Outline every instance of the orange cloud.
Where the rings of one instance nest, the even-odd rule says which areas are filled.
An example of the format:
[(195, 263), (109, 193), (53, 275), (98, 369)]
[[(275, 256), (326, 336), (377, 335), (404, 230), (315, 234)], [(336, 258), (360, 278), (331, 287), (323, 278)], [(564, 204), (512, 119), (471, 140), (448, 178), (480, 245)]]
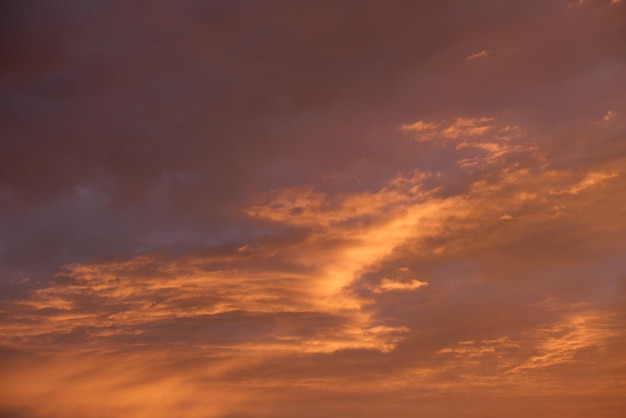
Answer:
[(415, 279), (408, 282), (397, 281), (387, 278), (383, 278), (379, 286), (374, 289), (374, 293), (378, 293), (392, 291), (407, 291), (414, 290), (427, 285), (427, 282), (421, 281)]
[(466, 60), (475, 60), (483, 58), (486, 58), (491, 53), (488, 51), (483, 49), (483, 50), (480, 51), (469, 55), (469, 56), (466, 57)]
[[(622, 233), (626, 228), (616, 203), (605, 205), (604, 195), (620, 200), (625, 160), (602, 161), (584, 170), (550, 167), (539, 149), (526, 143), (521, 129), (489, 117), (406, 124), (409, 133), (429, 130), (451, 150), (450, 159), (462, 170), (476, 170), (461, 192), (449, 192), (446, 175), (416, 170), (398, 173), (377, 189), (329, 192), (311, 185), (291, 186), (252, 196), (245, 212), (251, 219), (286, 228), (283, 234), (238, 244), (211, 252), (166, 259), (154, 252), (125, 260), (67, 265), (51, 284), (32, 291), (29, 298), (13, 301), (0, 328), (0, 341), (5, 348), (51, 355), (53, 360), (42, 360), (40, 379), (35, 383), (33, 367), (18, 372), (24, 386), (7, 388), (2, 403), (22, 409), (33, 396), (40, 396), (41, 410), (58, 411), (72, 400), (50, 388), (60, 384), (86, 402), (74, 402), (75, 411), (88, 417), (87, 408), (109, 397), (109, 412), (120, 417), (140, 414), (194, 416), (202, 409), (207, 417), (243, 412), (238, 402), (259, 402), (266, 387), (280, 386), (288, 379), (300, 380), (301, 385), (318, 389), (332, 384), (340, 391), (345, 379), (335, 374), (311, 381), (310, 372), (289, 371), (288, 364), (295, 358), (302, 362), (329, 361), (348, 352), (394, 359), (399, 373), (382, 377), (380, 370), (367, 371), (392, 391), (414, 388), (417, 377), (431, 388), (458, 390), (468, 380), (475, 387), (494, 387), (504, 383), (524, 392), (524, 376), (567, 364), (592, 347), (609, 348), (620, 334), (613, 329), (620, 323), (613, 312), (584, 305), (568, 313), (568, 303), (531, 304), (546, 317), (536, 323), (499, 328), (480, 325), (500, 318), (481, 312), (481, 304), (459, 307), (459, 315), (440, 315), (459, 291), (457, 280), (466, 280), (482, 289), (515, 287), (515, 280), (505, 278), (515, 270), (527, 273), (542, 265), (546, 250), (550, 252), (548, 266), (585, 251), (586, 236)], [(429, 363), (418, 365), (402, 357), (408, 346), (417, 351), (421, 331), (437, 336), (438, 328), (452, 327), (465, 316), (468, 336), (453, 340), (440, 336), (419, 350)], [(461, 263), (469, 272), (446, 273), (443, 265)], [(215, 394), (204, 403), (191, 400), (208, 388)], [(141, 406), (151, 398), (164, 396), (157, 410)], [(178, 356), (191, 356), (200, 368), (179, 364)], [(159, 364), (153, 380), (143, 382), (153, 364)], [(267, 371), (268, 363), (281, 365), (277, 377)], [(507, 314), (523, 318), (522, 307), (509, 308)], [(571, 241), (563, 244), (558, 235), (576, 231)], [(419, 314), (395, 315), (395, 309), (419, 310)], [(239, 394), (242, 373), (250, 386)], [(76, 378), (74, 383), (63, 382), (91, 373), (99, 379)], [(163, 374), (170, 366), (179, 371), (171, 377)], [(118, 360), (118, 366), (110, 368), (99, 363)], [(412, 303), (398, 304), (392, 298), (408, 298)], [(136, 366), (136, 356), (145, 350), (145, 358)], [(90, 398), (89, 389), (106, 395)], [(416, 323), (423, 314), (431, 323)], [(219, 384), (233, 378), (232, 386)]]
[(622, 418), (626, 400), (626, 185), (625, 74), (623, 1), (511, 2), (502, 8), (493, 2), (366, 2), (340, 0), (329, 2), (182, 2), (36, 2), (5, 2), (1, 67), (0, 238), (0, 418), (138, 417), (283, 418), (315, 416), (425, 418), (464, 416)]
[(471, 118), (460, 117), (451, 121), (437, 122), (426, 122), (421, 120), (408, 124), (404, 124), (400, 126), (400, 130), (407, 132), (414, 132), (418, 141), (427, 141), (438, 137), (444, 139), (456, 139), (464, 137), (471, 137), (482, 136), (495, 128), (495, 124), (491, 123), (496, 119), (493, 117)]

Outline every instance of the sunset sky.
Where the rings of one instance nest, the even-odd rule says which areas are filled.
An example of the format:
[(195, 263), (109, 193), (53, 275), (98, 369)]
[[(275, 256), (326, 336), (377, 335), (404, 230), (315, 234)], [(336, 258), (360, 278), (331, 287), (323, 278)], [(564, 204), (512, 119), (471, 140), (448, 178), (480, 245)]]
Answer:
[(626, 410), (626, 0), (247, 0), (0, 0), (0, 418), (366, 418), (529, 418), (623, 418)]

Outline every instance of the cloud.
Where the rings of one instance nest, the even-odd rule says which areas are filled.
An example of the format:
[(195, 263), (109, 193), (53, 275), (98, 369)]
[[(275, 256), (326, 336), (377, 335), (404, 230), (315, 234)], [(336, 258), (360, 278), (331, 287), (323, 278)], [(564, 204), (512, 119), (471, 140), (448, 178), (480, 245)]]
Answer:
[(437, 122), (431, 122), (419, 121), (409, 124), (404, 124), (400, 126), (400, 130), (407, 132), (414, 132), (419, 143), (437, 138), (441, 141), (458, 140), (463, 140), (457, 147), (474, 146), (488, 150), (499, 145), (492, 143), (474, 143), (466, 141), (475, 138), (493, 138), (493, 140), (500, 142), (514, 139), (518, 139), (522, 136), (522, 132), (518, 126), (504, 125), (499, 125), (494, 117), (466, 118), (460, 117), (453, 120)]
[(420, 143), (435, 140), (445, 146), (451, 143), (456, 143), (455, 150), (461, 154), (457, 162), (459, 166), (469, 170), (481, 168), (502, 162), (507, 158), (516, 154), (530, 155), (534, 147), (524, 142), (524, 134), (519, 126), (499, 124), (495, 117), (468, 118), (460, 117), (452, 120), (436, 122), (426, 122), (421, 120), (411, 124), (404, 124), (400, 126), (400, 131), (414, 132), (416, 140)]
[(409, 124), (404, 124), (400, 126), (400, 130), (407, 132), (415, 132), (417, 141), (427, 141), (432, 139), (436, 135), (437, 131), (437, 124), (432, 122), (428, 123), (420, 120)]
[[(62, 387), (74, 397), (86, 386), (110, 399), (105, 409), (122, 417), (149, 411), (141, 405), (156, 393), (169, 393), (154, 414), (203, 414), (213, 416), (251, 412), (240, 405), (260, 403), (271, 416), (280, 397), (266, 396), (267, 390), (289, 384), (295, 397), (300, 387), (316, 391), (368, 388), (373, 383), (387, 387), (394, 397), (412, 388), (431, 393), (507, 388), (528, 397), (542, 385), (526, 387), (527, 378), (549, 372), (551, 394), (565, 389), (559, 370), (594, 349), (610, 351), (622, 334), (616, 332), (623, 320), (608, 306), (601, 286), (590, 291), (584, 263), (594, 266), (594, 252), (602, 249), (602, 258), (618, 256), (624, 224), (620, 209), (624, 159), (589, 165), (585, 171), (547, 166), (534, 147), (524, 146), (523, 137), (497, 138), (504, 129), (495, 124), (482, 133), (462, 138), (450, 135), (451, 161), (458, 162), (457, 153), (473, 147), (489, 156), (502, 150), (483, 145), (517, 143), (524, 158), (486, 166), (485, 170), (465, 178), (468, 183), (463, 192), (450, 193), (447, 183), (455, 178), (417, 170), (397, 173), (378, 188), (334, 191), (308, 185), (284, 187), (253, 195), (243, 210), (251, 219), (274, 226), (272, 235), (172, 257), (156, 252), (120, 260), (67, 264), (49, 284), (32, 288), (28, 297), (5, 304), (2, 345), (14, 351), (47, 355), (28, 367), (17, 366), (24, 385), (7, 389), (3, 404), (12, 409), (25, 408), (36, 393), (42, 394), (39, 409), (59, 410), (73, 401), (73, 409), (88, 415), (88, 407), (105, 398), (83, 395), (80, 403), (46, 388)], [(201, 392), (219, 387), (209, 409), (194, 400)], [(482, 117), (470, 122), (454, 117), (450, 126), (471, 127), (494, 120)], [(611, 378), (611, 373), (602, 371), (590, 376), (593, 385)], [(574, 258), (578, 263), (557, 274), (551, 270)], [(552, 285), (560, 290), (561, 299), (546, 299)], [(346, 378), (354, 373), (369, 384), (347, 383)], [(615, 365), (621, 357), (615, 352), (607, 362)], [(42, 386), (30, 382), (37, 372)], [(609, 233), (606, 243), (593, 241)], [(521, 277), (535, 277), (529, 286)], [(440, 125), (442, 136), (450, 125)]]
[(286, 1), (241, 5), (238, 1), (31, 2), (1, 1), (0, 130), (0, 336), (0, 415), (39, 417), (95, 416), (268, 417), (317, 416), (524, 416), (530, 408), (539, 418), (556, 416), (618, 418), (624, 409), (625, 242), (625, 67), (623, 18), (607, 1), (594, 0), (569, 10), (560, 2), (363, 2), (344, 0), (298, 4)]
[[(512, 369), (511, 373), (522, 373), (530, 369), (545, 368), (560, 364), (575, 361), (577, 356), (586, 349), (600, 347), (608, 340), (616, 335), (615, 323), (611, 319), (611, 314), (606, 312), (588, 311), (571, 314), (560, 322), (546, 329), (534, 331), (535, 335), (529, 338), (541, 340), (537, 349), (538, 353), (529, 358), (526, 362)], [(544, 334), (539, 336), (535, 334)]]
[[(51, 285), (32, 291), (32, 299), (14, 302), (14, 308), (24, 317), (3, 332), (6, 345), (45, 335), (64, 335), (93, 327), (93, 338), (139, 332), (163, 321), (196, 319), (202, 323), (220, 322), (240, 311), (251, 320), (249, 325), (239, 320), (257, 349), (262, 346), (299, 351), (331, 351), (348, 348), (393, 349), (404, 331), (403, 325), (381, 327), (367, 297), (351, 292), (354, 285), (368, 275), (375, 274), (396, 257), (397, 251), (410, 247), (434, 258), (453, 257), (478, 251), (490, 253), (507, 245), (519, 245), (524, 235), (543, 223), (561, 218), (572, 208), (581, 206), (593, 190), (608, 186), (616, 187), (621, 178), (618, 162), (599, 170), (590, 170), (582, 177), (573, 171), (546, 169), (541, 160), (530, 160), (534, 166), (525, 167), (516, 162), (493, 168), (470, 184), (468, 193), (445, 196), (441, 185), (426, 183), (436, 175), (417, 171), (397, 174), (378, 190), (359, 192), (327, 193), (308, 186), (278, 189), (258, 198), (245, 209), (250, 217), (294, 228), (294, 236), (236, 246), (214, 255), (181, 257), (161, 262), (158, 254), (137, 256), (126, 261), (67, 265)], [(392, 279), (383, 276), (373, 288), (373, 294), (424, 287), (426, 282), (404, 278)], [(254, 333), (255, 321), (273, 321), (275, 317), (296, 325), (302, 316), (310, 318), (312, 328), (306, 333), (286, 325), (278, 332), (271, 327), (261, 335)], [(451, 126), (473, 128), (479, 123), (491, 122), (492, 118), (464, 119), (456, 118)], [(489, 155), (500, 156), (501, 148), (472, 144)], [(501, 219), (517, 222), (508, 232), (503, 234)], [(462, 150), (470, 145), (462, 141), (455, 149)], [(534, 153), (534, 148), (520, 148), (521, 153)], [(451, 127), (443, 126), (440, 131), (445, 135)], [(235, 339), (232, 344), (249, 344)], [(499, 132), (494, 125), (488, 131)]]
[(392, 291), (407, 291), (414, 290), (427, 285), (427, 282), (421, 281), (415, 279), (408, 282), (397, 281), (387, 278), (383, 278), (379, 286), (374, 289), (374, 293), (378, 293)]
[(443, 122), (431, 122), (419, 121), (409, 124), (404, 124), (400, 126), (401, 130), (407, 132), (415, 132), (417, 141), (427, 141), (437, 137), (448, 139), (457, 139), (463, 137), (469, 137), (482, 136), (495, 128), (491, 123), (495, 117), (467, 118), (460, 117), (454, 120)]
[(614, 111), (608, 111), (602, 119), (604, 121), (608, 121), (612, 119), (616, 116)]
[(480, 51), (469, 55), (466, 58), (466, 60), (476, 60), (484, 58), (486, 58), (491, 53), (488, 51), (483, 49), (483, 50)]
[(593, 172), (588, 174), (576, 184), (569, 187), (564, 190), (558, 190), (551, 192), (556, 194), (565, 193), (573, 194), (575, 195), (588, 188), (604, 183), (608, 180), (619, 176), (619, 174), (615, 172)]

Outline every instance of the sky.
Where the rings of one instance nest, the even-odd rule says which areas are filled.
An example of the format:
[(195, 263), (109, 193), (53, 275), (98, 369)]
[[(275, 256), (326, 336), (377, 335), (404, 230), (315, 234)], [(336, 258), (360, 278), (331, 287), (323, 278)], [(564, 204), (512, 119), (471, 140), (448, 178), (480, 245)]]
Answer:
[(2, 0), (0, 6), (0, 418), (64, 418), (425, 417), (622, 417), (626, 406), (626, 1), (614, 0), (370, 0), (56, 0)]

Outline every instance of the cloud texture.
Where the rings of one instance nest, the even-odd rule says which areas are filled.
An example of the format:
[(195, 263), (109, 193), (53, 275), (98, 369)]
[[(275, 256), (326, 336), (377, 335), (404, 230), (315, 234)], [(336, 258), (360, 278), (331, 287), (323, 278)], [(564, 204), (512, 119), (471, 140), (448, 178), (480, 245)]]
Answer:
[(2, 1), (0, 89), (1, 129), (0, 192), (0, 417), (340, 417), (556, 416), (618, 418), (626, 406), (626, 213), (626, 8), (620, 1), (332, 1), (57, 1)]

